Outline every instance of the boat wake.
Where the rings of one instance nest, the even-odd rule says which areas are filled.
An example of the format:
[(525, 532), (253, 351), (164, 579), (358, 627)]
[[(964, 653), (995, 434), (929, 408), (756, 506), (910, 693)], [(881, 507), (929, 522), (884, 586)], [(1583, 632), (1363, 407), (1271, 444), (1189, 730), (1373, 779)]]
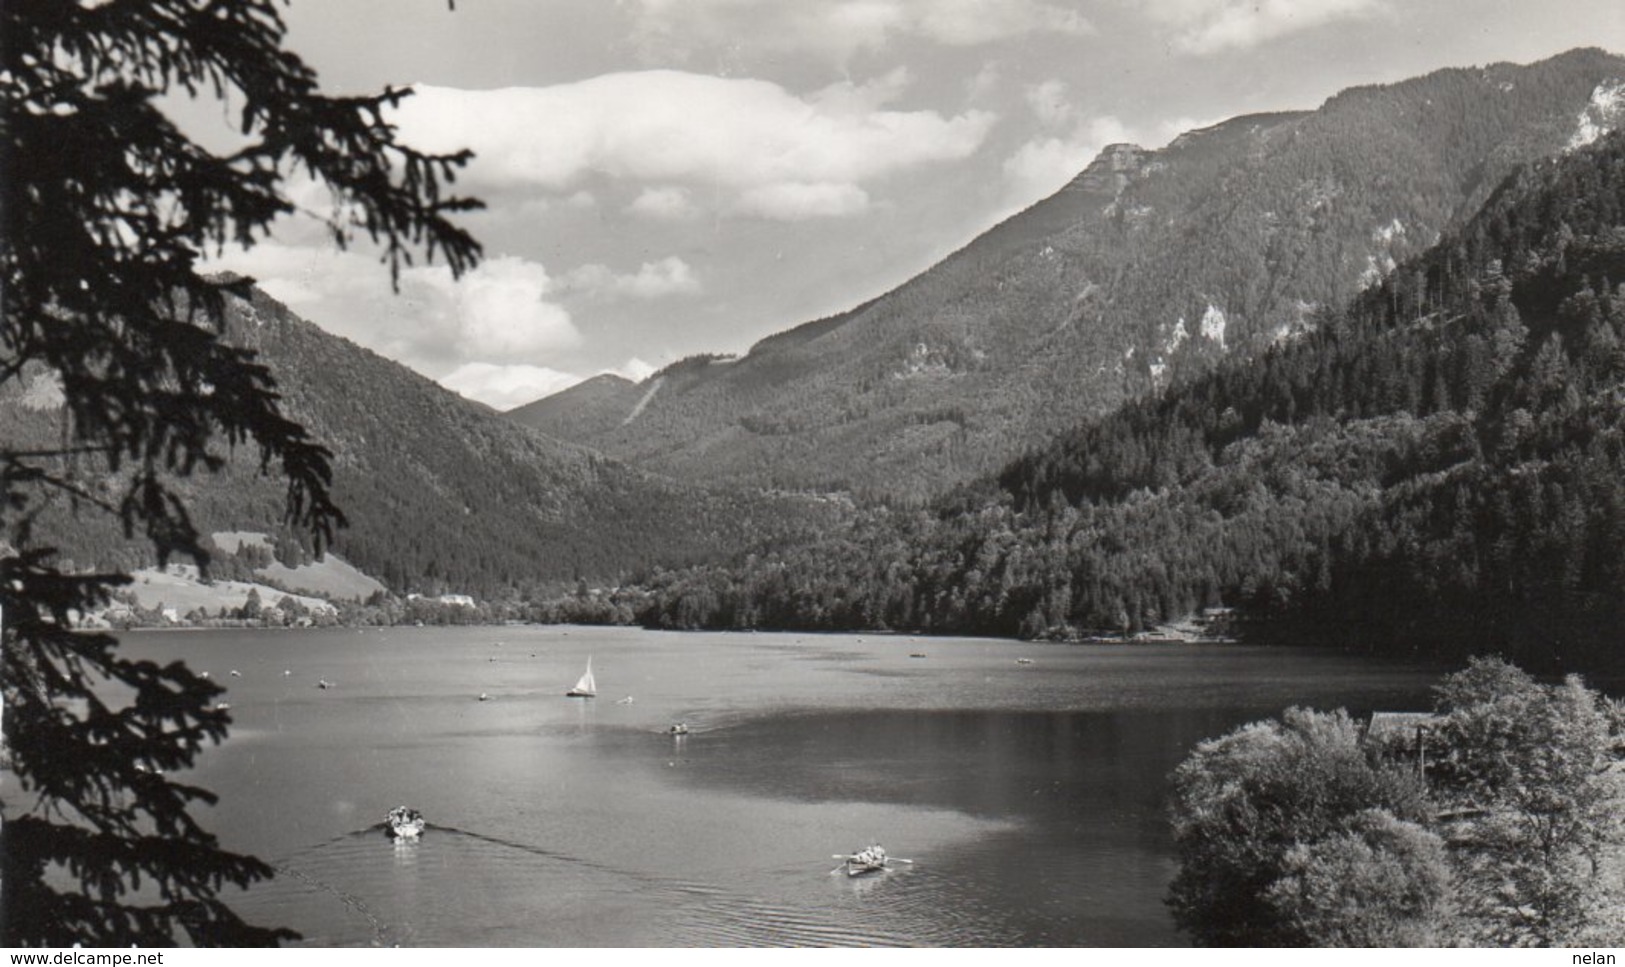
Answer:
[(712, 883), (628, 869), (558, 850), (446, 826), (428, 825), (420, 841), (387, 842), (382, 822), (326, 841), (276, 863), (277, 879), (250, 890), (237, 908), (249, 921), (290, 927), (302, 933), (301, 945), (326, 946), (902, 946), (936, 942), (913, 929), (895, 930), (897, 905), (911, 906), (905, 889), (894, 904), (871, 881), (856, 889), (842, 879), (836, 890), (816, 859), (808, 867), (766, 871), (772, 888), (748, 892)]

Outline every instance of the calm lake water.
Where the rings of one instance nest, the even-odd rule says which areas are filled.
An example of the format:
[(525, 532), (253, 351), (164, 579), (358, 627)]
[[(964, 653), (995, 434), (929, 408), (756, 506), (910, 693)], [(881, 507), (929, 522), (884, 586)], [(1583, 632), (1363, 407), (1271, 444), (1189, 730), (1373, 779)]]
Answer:
[[(272, 861), (280, 875), (234, 900), (252, 922), (293, 926), (315, 945), (1178, 945), (1161, 897), (1174, 868), (1164, 814), (1167, 775), (1197, 741), (1294, 704), (1364, 710), (1425, 708), (1435, 672), (1319, 653), (1227, 646), (1063, 646), (991, 640), (859, 636), (672, 634), (620, 629), (510, 628), (138, 633), (124, 637), (129, 654), (186, 661), (228, 687), (235, 725), (229, 742), (205, 754), (193, 778), (222, 796), (203, 818), (225, 845)], [(915, 863), (872, 877), (831, 876), (832, 856), (876, 841)], [(395, 846), (378, 824), (397, 803), (419, 808), (431, 823), (419, 844)], [(600, 692), (595, 701), (564, 697), (591, 657)], [(687, 737), (665, 734), (676, 721), (689, 723)]]

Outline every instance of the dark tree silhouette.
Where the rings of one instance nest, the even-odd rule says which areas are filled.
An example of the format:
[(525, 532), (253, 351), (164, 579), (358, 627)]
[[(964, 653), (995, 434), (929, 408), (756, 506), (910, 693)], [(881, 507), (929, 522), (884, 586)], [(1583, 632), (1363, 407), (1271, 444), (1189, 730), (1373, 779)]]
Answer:
[[(285, 28), (273, 0), (117, 0), (96, 4), (40, 0), (0, 3), (3, 218), (0, 395), (44, 379), (59, 383), (66, 403), (61, 438), (44, 446), (0, 435), (0, 604), (4, 611), (4, 734), (11, 773), (3, 832), (3, 944), (272, 944), (291, 932), (248, 925), (221, 900), (221, 889), (265, 879), (273, 871), (259, 859), (224, 851), (188, 812), (214, 794), (169, 777), (227, 734), (229, 714), (213, 708), (219, 688), (178, 662), (166, 665), (122, 658), (111, 636), (71, 632), (73, 614), (101, 604), (126, 576), (71, 572), (34, 533), (33, 521), (50, 502), (68, 502), (76, 512), (114, 514), (128, 535), (145, 534), (164, 561), (178, 552), (207, 563), (177, 480), (223, 467), (227, 448), (257, 447), (261, 471), (287, 480), (287, 519), (322, 543), (344, 519), (329, 497), (329, 452), (280, 412), (275, 383), (267, 368), (222, 339), (227, 300), (246, 295), (250, 280), (204, 277), (197, 262), (209, 250), (255, 244), (292, 205), (282, 186), (296, 171), (326, 184), (339, 204), (327, 222), (338, 245), (365, 238), (395, 274), (415, 257), (442, 258), (456, 275), (476, 264), (480, 246), (448, 218), (479, 203), (441, 192), (469, 155), (429, 156), (398, 143), (384, 113), (409, 92), (392, 89), (371, 97), (325, 97), (311, 69), (283, 46)], [(223, 99), (240, 119), (240, 141), (228, 152), (211, 151), (175, 125), (160, 107), (164, 95)]]

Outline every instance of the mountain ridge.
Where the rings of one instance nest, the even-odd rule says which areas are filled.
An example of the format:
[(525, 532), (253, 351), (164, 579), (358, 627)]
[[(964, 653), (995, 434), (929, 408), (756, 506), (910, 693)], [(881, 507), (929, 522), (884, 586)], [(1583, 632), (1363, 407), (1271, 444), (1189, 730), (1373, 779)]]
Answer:
[(568, 389), (542, 410), (520, 415), (535, 426), (684, 480), (831, 491), (920, 500), (974, 478), (1080, 418), (1204, 370), (1229, 353), (1256, 353), (1313, 325), (1316, 308), (1336, 305), (1466, 216), (1516, 164), (1563, 150), (1599, 85), (1625, 75), (1625, 60), (1601, 50), (1580, 49), (1532, 65), (1450, 68), (1394, 84), (1350, 88), (1313, 111), (1251, 114), (1184, 134), (1159, 151), (1111, 146), (1056, 194), (1001, 222), (905, 284), (843, 313), (767, 336), (731, 363), (707, 359), (666, 372), (635, 420), (626, 420), (639, 395), (630, 388), (592, 398)]
[[(707, 558), (797, 526), (803, 518), (828, 513), (828, 506), (793, 498), (717, 493), (625, 465), (597, 452), (529, 429), (351, 341), (326, 332), (256, 288), (250, 300), (227, 299), (224, 339), (254, 351), (275, 377), (285, 414), (332, 451), (333, 496), (351, 523), (336, 533), (332, 549), (397, 592), (464, 592), (486, 597), (511, 596), (530, 588), (585, 579), (610, 580), (631, 571)], [(282, 527), (283, 496), (277, 478), (262, 474), (254, 454), (230, 452), (225, 470), (175, 481), (201, 531), (255, 531), (275, 535), (283, 565), (297, 566), (313, 554), (307, 539)], [(130, 570), (153, 563), (150, 548), (125, 539), (114, 521), (72, 514), (62, 505), (42, 518), (42, 528), (78, 563)], [(39, 373), (0, 407), (22, 438), (54, 439), (61, 397), (48, 391), (49, 375)], [(92, 485), (109, 493), (120, 484), (110, 475)]]

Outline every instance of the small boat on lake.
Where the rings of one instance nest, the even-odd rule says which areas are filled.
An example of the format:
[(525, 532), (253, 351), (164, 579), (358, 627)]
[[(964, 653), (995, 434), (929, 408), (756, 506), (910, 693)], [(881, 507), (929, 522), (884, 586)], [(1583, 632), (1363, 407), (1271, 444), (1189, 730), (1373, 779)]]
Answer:
[(859, 850), (844, 857), (844, 865), (835, 872), (845, 871), (849, 878), (886, 870), (891, 859), (882, 846), (875, 844)]
[(399, 806), (390, 810), (386, 818), (386, 834), (395, 840), (416, 840), (426, 827), (426, 822), (419, 811), (403, 806)]
[(689, 732), (689, 727), (684, 723), (676, 723), (670, 727), (668, 731), (670, 735), (678, 736), (687, 735)]
[(591, 665), (591, 658), (589, 657), (586, 671), (572, 688), (565, 693), (569, 697), (591, 698), (596, 696), (597, 692), (596, 684)]

